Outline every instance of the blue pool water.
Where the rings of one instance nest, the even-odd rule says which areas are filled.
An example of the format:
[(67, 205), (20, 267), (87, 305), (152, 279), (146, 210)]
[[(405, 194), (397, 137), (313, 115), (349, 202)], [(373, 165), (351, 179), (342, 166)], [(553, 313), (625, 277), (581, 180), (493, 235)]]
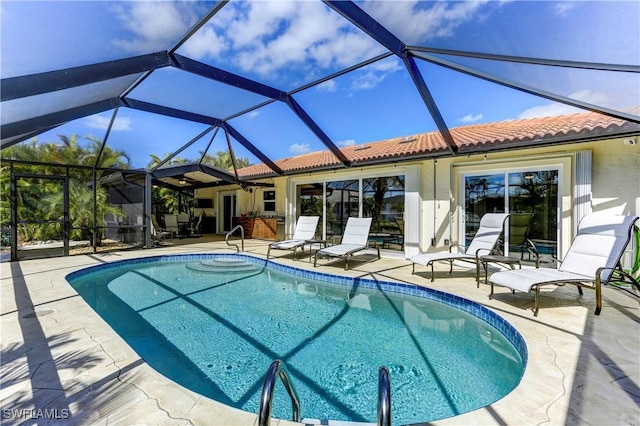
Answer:
[[(283, 359), (300, 398), (302, 418), (376, 422), (378, 368), (384, 365), (390, 369), (393, 424), (401, 424), (430, 421), (456, 415), (488, 405), (510, 392), (519, 383), (526, 361), (526, 347), (520, 335), (510, 324), (480, 305), (448, 294), (411, 285), (362, 279), (354, 279), (300, 270), (244, 255), (187, 255), (157, 257), (97, 266), (70, 274), (67, 279), (83, 298), (157, 371), (188, 388), (228, 405), (256, 413), (265, 372), (274, 359)], [(276, 387), (272, 413), (274, 417), (290, 419), (291, 403), (280, 382)]]

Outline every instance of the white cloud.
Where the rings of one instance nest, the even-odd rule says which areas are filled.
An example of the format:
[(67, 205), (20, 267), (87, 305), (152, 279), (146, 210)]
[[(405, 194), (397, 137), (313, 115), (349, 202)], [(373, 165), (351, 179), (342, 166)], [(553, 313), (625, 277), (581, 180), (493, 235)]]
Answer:
[(347, 140), (337, 141), (336, 143), (339, 147), (343, 147), (352, 146), (356, 144), (356, 141), (353, 139), (345, 139)]
[(467, 115), (457, 120), (464, 123), (472, 123), (477, 122), (483, 119), (483, 114), (479, 113), (481, 114), (474, 114), (476, 115), (470, 114)]
[(517, 119), (524, 119), (554, 116), (572, 114), (580, 111), (581, 110), (567, 105), (556, 103), (551, 103), (544, 105), (530, 108), (524, 111), (518, 115)]
[(352, 90), (362, 90), (373, 89), (383, 81), (387, 75), (383, 73), (377, 73), (371, 70), (364, 73), (360, 73), (356, 75), (352, 82), (351, 87)]
[(215, 28), (211, 25), (207, 25), (200, 30), (197, 35), (190, 38), (183, 46), (184, 52), (187, 56), (200, 59), (208, 57), (213, 58), (218, 58), (223, 51), (228, 47), (228, 44), (223, 36), (217, 34)]
[[(381, 52), (385, 49), (321, 2), (312, 1), (257, 1), (253, 2), (231, 2), (223, 8), (203, 27), (182, 46), (180, 52), (197, 60), (216, 59), (223, 58), (243, 72), (256, 74), (267, 81), (290, 85), (314, 80), (332, 71), (353, 65)], [(197, 12), (203, 6), (197, 2), (136, 1), (118, 3), (114, 8), (117, 16), (127, 31), (115, 43), (131, 52), (144, 53), (165, 49), (180, 39), (200, 16)], [(394, 72), (400, 64), (396, 61), (383, 61), (373, 67), (380, 73)], [(369, 87), (361, 82), (360, 87)], [(331, 89), (329, 84), (322, 89)]]
[(336, 80), (328, 80), (316, 86), (315, 87), (316, 90), (330, 92), (336, 92), (337, 90), (337, 85), (335, 81)]
[(293, 70), (313, 78), (320, 76), (322, 70), (329, 70), (352, 65), (364, 59), (377, 51), (382, 52), (382, 48), (370, 38), (355, 29), (345, 20), (320, 2), (259, 1), (247, 3), (230, 3), (221, 12), (227, 14), (214, 17), (213, 22), (222, 22), (229, 27), (223, 32), (219, 32), (217, 37), (226, 37), (225, 41), (218, 40), (220, 46), (223, 42), (231, 60), (244, 71), (256, 73), (273, 81), (277, 81), (281, 72)]
[(283, 24), (283, 16), (295, 16), (296, 12), (296, 3), (282, 1), (270, 2), (265, 1), (240, 4), (229, 4), (224, 7), (223, 12), (228, 12), (227, 16), (221, 15), (225, 22), (229, 22), (229, 36), (236, 48), (254, 45), (257, 38), (265, 38), (269, 35), (278, 31), (281, 24)]
[(574, 8), (577, 4), (570, 2), (561, 2), (553, 4), (553, 10), (556, 15), (561, 16), (567, 16), (569, 11)]
[[(90, 128), (103, 130), (107, 130), (111, 118), (110, 116), (98, 115), (87, 116), (84, 120), (86, 126)], [(127, 117), (117, 117), (112, 127), (112, 131), (127, 131), (131, 130), (131, 119)]]
[[(553, 116), (565, 115), (584, 112), (584, 110), (560, 103), (550, 103), (530, 108), (518, 115), (518, 119), (522, 119)], [(571, 94), (567, 97), (596, 105), (608, 105), (606, 94), (594, 92), (587, 90), (583, 90)]]
[(289, 151), (295, 154), (302, 154), (310, 151), (310, 144), (300, 144), (296, 143), (291, 145), (290, 144)]
[[(386, 27), (406, 43), (411, 44), (442, 37), (451, 36), (457, 27), (466, 22), (478, 18), (478, 14), (487, 1), (471, 1), (437, 2), (430, 3), (413, 0), (414, 1), (367, 1), (363, 7), (373, 18), (385, 23)], [(424, 4), (429, 4), (432, 6), (425, 9)]]
[(395, 72), (403, 69), (399, 59), (394, 56), (392, 57), (386, 58), (370, 65), (369, 68), (370, 68), (376, 71), (385, 72)]
[(133, 53), (147, 53), (169, 48), (185, 34), (189, 27), (195, 23), (197, 16), (191, 7), (198, 7), (196, 3), (177, 2), (179, 3), (161, 1), (157, 2), (151, 1), (137, 1), (133, 2), (120, 2), (114, 8), (117, 16), (123, 25), (131, 34), (131, 38), (114, 40), (115, 44)]
[(398, 58), (394, 57), (390, 57), (374, 63), (366, 67), (359, 71), (352, 73), (352, 77), (351, 90), (368, 90), (373, 89), (383, 82), (387, 76), (402, 69), (403, 69)]

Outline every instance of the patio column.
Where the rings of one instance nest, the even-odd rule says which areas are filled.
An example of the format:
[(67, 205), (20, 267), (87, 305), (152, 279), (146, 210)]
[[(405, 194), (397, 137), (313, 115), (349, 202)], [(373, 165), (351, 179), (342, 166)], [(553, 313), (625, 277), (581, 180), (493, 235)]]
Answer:
[(151, 229), (151, 222), (150, 220), (152, 212), (152, 180), (150, 171), (145, 173), (144, 198), (143, 208), (144, 220), (144, 245), (147, 249), (152, 247)]

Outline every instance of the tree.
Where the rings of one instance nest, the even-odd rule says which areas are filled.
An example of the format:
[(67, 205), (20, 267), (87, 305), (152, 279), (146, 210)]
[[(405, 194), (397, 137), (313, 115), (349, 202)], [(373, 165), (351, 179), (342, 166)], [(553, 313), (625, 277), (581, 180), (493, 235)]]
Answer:
[[(15, 166), (20, 173), (51, 175), (67, 175), (67, 164), (93, 167), (102, 146), (102, 141), (92, 137), (84, 137), (89, 142), (83, 147), (77, 135), (67, 136), (59, 135), (60, 142), (38, 143), (37, 138), (2, 150), (3, 158), (45, 163), (46, 165), (19, 164)], [(62, 214), (62, 195), (60, 181), (42, 179), (24, 178), (17, 181), (17, 213), (20, 220), (44, 220), (59, 219)], [(72, 227), (93, 227), (93, 171), (89, 168), (69, 168), (69, 195), (70, 221)], [(60, 238), (61, 232), (60, 227), (38, 224), (22, 224), (18, 231), (23, 241), (42, 240)], [(4, 163), (0, 173), (0, 193), (2, 201), (0, 205), (0, 214), (3, 226), (9, 225), (10, 209), (9, 167)], [(129, 158), (126, 153), (104, 146), (97, 167), (129, 169)], [(97, 188), (97, 226), (104, 226), (104, 214), (120, 212), (117, 208), (109, 204), (105, 189)], [(72, 229), (72, 238), (86, 238), (89, 230)]]
[[(203, 157), (203, 163), (208, 164), (223, 170), (228, 171), (233, 170), (233, 165), (232, 158), (229, 151), (217, 151), (214, 157), (208, 154)], [(249, 166), (251, 164), (248, 158), (236, 158), (236, 167), (241, 168)]]
[[(170, 188), (154, 185), (152, 189), (152, 205), (156, 208), (152, 209), (155, 210), (154, 214), (165, 213), (178, 214), (180, 205), (178, 192)], [(154, 154), (150, 154), (151, 160), (146, 167), (151, 170), (155, 167), (171, 155), (171, 153), (166, 153), (163, 159)], [(189, 161), (180, 157), (175, 157), (168, 162), (168, 164), (183, 164)]]
[[(71, 230), (70, 237), (71, 240), (91, 240), (93, 233), (92, 229), (93, 223), (93, 202), (94, 192), (92, 188), (76, 180), (69, 181), (69, 214)], [(116, 216), (123, 214), (121, 209), (109, 203), (107, 191), (99, 186), (96, 190), (96, 214), (97, 226), (101, 227), (105, 225), (105, 215), (110, 214)], [(46, 212), (43, 216), (47, 219), (54, 220), (61, 220), (63, 213), (62, 209), (63, 203), (63, 194), (60, 192), (56, 192), (45, 197), (43, 202), (46, 207)]]

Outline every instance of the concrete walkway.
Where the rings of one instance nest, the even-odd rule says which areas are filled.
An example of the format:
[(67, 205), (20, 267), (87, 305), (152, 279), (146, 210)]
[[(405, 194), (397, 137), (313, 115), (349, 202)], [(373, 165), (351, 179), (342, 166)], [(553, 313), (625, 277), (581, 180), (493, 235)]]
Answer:
[[(138, 257), (178, 253), (231, 252), (222, 242), (201, 243), (145, 250), (34, 260), (1, 264), (1, 366), (0, 393), (2, 424), (119, 425), (143, 424), (200, 425), (256, 425), (256, 415), (228, 407), (179, 386), (150, 368), (77, 294), (64, 278), (68, 273), (91, 265)], [(603, 289), (603, 311), (599, 317), (594, 316), (594, 293), (587, 290), (581, 297), (573, 286), (549, 289), (543, 293), (539, 317), (532, 316), (533, 295), (511, 293), (505, 289), (498, 289), (494, 300), (488, 300), (488, 285), (476, 288), (474, 273), (458, 268), (449, 276), (446, 266), (436, 270), (436, 281), (430, 284), (426, 268), (417, 267), (417, 274), (412, 275), (410, 261), (385, 258), (367, 263), (354, 261), (348, 275), (361, 276), (419, 284), (456, 294), (485, 305), (512, 323), (525, 338), (529, 352), (529, 362), (521, 384), (507, 396), (487, 407), (433, 424), (584, 425), (640, 424), (640, 299), (610, 286)], [(276, 252), (278, 262), (312, 270), (308, 258), (292, 262), (289, 252)], [(248, 239), (245, 249), (248, 254), (265, 255), (267, 242)], [(337, 274), (344, 273), (341, 262), (328, 265), (324, 262), (316, 270)], [(291, 422), (273, 420), (272, 425), (285, 425)]]

